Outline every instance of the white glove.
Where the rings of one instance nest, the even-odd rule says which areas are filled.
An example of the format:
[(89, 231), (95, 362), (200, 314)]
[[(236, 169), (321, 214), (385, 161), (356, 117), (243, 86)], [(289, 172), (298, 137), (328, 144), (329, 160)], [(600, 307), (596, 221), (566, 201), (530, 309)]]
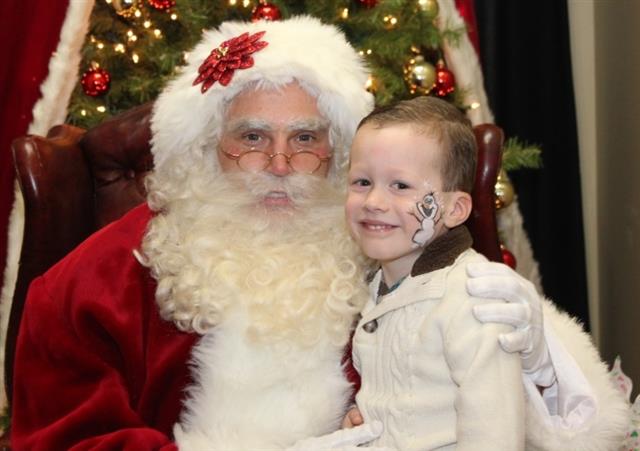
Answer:
[[(382, 434), (383, 426), (380, 421), (375, 421), (351, 428), (339, 430), (327, 435), (300, 440), (285, 451), (325, 451), (329, 450), (336, 451), (360, 451), (364, 448), (359, 448), (358, 445), (363, 445), (377, 438)], [(393, 451), (388, 448), (374, 447), (367, 447), (368, 450), (375, 451)]]
[(507, 301), (473, 306), (473, 314), (480, 322), (494, 322), (512, 325), (516, 330), (499, 335), (500, 346), (507, 352), (521, 352), (523, 372), (538, 386), (550, 386), (555, 380), (555, 374), (543, 333), (543, 320), (540, 297), (532, 283), (521, 276), (506, 265), (493, 262), (478, 262), (467, 265), (467, 291), (472, 296), (499, 299)]

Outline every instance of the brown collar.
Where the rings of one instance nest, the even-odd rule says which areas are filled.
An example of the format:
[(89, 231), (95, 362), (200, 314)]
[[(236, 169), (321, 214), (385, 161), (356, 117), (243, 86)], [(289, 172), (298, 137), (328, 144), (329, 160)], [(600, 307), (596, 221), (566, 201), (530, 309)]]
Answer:
[[(443, 268), (452, 264), (460, 254), (471, 247), (473, 240), (469, 231), (466, 226), (461, 225), (438, 237), (425, 247), (422, 253), (413, 265), (410, 276), (414, 277)], [(382, 279), (377, 294), (382, 295), (386, 294), (390, 291)]]

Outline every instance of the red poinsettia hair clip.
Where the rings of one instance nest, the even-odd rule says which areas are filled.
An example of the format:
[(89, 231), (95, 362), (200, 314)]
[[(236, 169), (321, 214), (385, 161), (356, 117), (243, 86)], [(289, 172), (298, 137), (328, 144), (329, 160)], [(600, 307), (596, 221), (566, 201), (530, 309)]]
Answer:
[(236, 69), (246, 69), (254, 66), (254, 60), (251, 54), (255, 53), (268, 45), (268, 43), (260, 40), (266, 31), (261, 31), (251, 35), (247, 32), (234, 38), (225, 41), (213, 50), (198, 69), (199, 75), (193, 82), (194, 86), (202, 83), (201, 92), (204, 93), (214, 84), (218, 82), (223, 86), (227, 86), (231, 80)]

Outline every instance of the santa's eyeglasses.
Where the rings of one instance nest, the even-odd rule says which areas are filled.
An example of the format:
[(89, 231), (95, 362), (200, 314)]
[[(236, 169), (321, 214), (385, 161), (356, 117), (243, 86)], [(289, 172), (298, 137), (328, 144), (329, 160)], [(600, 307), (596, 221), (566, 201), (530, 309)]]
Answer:
[(300, 150), (289, 155), (281, 152), (272, 154), (253, 149), (238, 153), (233, 153), (220, 149), (221, 153), (226, 157), (235, 161), (239, 168), (248, 172), (260, 172), (267, 168), (271, 163), (272, 159), (281, 154), (286, 160), (289, 167), (295, 172), (306, 174), (313, 174), (320, 168), (322, 164), (328, 162), (331, 158), (331, 154), (321, 157), (314, 152), (305, 150)]

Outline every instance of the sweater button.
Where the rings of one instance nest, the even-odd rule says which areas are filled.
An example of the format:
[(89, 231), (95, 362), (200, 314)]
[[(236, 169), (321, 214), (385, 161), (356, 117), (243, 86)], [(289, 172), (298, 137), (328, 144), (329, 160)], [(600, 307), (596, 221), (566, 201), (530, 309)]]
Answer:
[(373, 333), (377, 330), (378, 326), (378, 323), (376, 319), (373, 320), (366, 323), (362, 326), (364, 331), (368, 333)]

